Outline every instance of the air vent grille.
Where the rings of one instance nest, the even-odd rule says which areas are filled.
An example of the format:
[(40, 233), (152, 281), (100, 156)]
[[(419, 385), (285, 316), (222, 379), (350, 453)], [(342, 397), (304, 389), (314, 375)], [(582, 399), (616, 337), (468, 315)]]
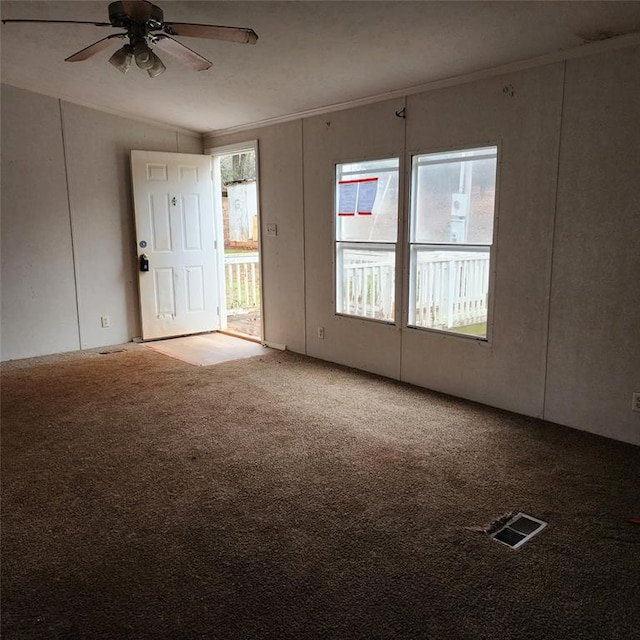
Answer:
[(532, 516), (520, 512), (511, 518), (502, 526), (491, 534), (492, 538), (514, 549), (518, 548), (547, 526), (547, 523)]

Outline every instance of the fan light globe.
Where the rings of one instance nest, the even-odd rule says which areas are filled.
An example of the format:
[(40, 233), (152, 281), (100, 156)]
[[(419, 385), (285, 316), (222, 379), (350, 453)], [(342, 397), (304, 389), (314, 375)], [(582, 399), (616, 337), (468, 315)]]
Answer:
[(153, 53), (149, 47), (145, 42), (140, 41), (134, 45), (133, 50), (134, 55), (137, 66), (142, 69), (147, 70), (151, 69), (154, 66)]
[(133, 56), (130, 45), (125, 45), (114, 53), (108, 61), (122, 73), (127, 73), (130, 67)]
[(156, 54), (152, 52), (153, 66), (147, 70), (148, 75), (153, 78), (163, 73), (167, 69), (163, 63), (160, 59)]

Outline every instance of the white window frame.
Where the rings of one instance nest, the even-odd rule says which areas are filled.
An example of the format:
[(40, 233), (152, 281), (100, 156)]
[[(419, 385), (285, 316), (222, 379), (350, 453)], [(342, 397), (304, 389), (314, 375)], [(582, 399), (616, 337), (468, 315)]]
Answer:
[[(496, 244), (498, 223), (498, 201), (500, 174), (501, 148), (499, 141), (486, 141), (478, 143), (450, 148), (415, 152), (408, 154), (408, 165), (410, 174), (409, 207), (407, 219), (407, 258), (408, 290), (405, 327), (410, 330), (425, 332), (432, 332), (443, 335), (485, 343), (490, 343), (492, 339)], [(438, 154), (474, 151), (486, 148), (495, 148), (496, 169), (492, 240), (490, 244), (430, 242), (419, 242), (415, 240), (415, 213), (417, 190), (417, 172), (415, 162), (418, 157)], [(488, 275), (486, 332), (484, 336), (478, 336), (436, 327), (426, 327), (415, 324), (416, 306), (416, 271), (414, 262), (420, 248), (467, 251), (482, 251), (488, 249), (489, 256)], [(434, 160), (434, 164), (442, 162), (455, 162), (459, 160)]]
[[(400, 247), (399, 241), (402, 195), (402, 159), (399, 154), (380, 157), (372, 157), (334, 163), (333, 179), (334, 183), (333, 241), (334, 312), (335, 316), (377, 323), (389, 326), (395, 326), (399, 325), (398, 302), (398, 295), (400, 291), (400, 280), (398, 276), (398, 255)], [(339, 218), (338, 213), (339, 201), (338, 184), (340, 180), (349, 175), (360, 175), (368, 173), (362, 170), (338, 174), (339, 167), (344, 165), (392, 160), (397, 160), (397, 167), (373, 171), (371, 173), (397, 172), (398, 178), (398, 198), (396, 216), (396, 242), (340, 240), (337, 238), (338, 232), (337, 222)], [(393, 265), (394, 291), (390, 306), (393, 311), (393, 320), (388, 320), (362, 315), (352, 314), (339, 310), (341, 304), (343, 291), (342, 274), (343, 267), (342, 254), (344, 249), (370, 249), (376, 251), (387, 251), (393, 253), (394, 257)]]

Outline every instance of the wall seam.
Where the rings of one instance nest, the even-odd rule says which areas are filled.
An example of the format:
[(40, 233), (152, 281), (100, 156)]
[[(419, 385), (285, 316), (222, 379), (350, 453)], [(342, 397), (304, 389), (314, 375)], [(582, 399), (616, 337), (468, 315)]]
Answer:
[(302, 264), (303, 282), (303, 316), (304, 346), (304, 354), (308, 356), (308, 341), (307, 318), (307, 284), (306, 261), (306, 232), (305, 197), (305, 164), (304, 141), (305, 118), (300, 118), (301, 136), (301, 146), (300, 150), (301, 154), (301, 180), (302, 200), (301, 204), (302, 208)]
[[(260, 323), (261, 343), (264, 347), (267, 343), (267, 325), (265, 309), (265, 278), (264, 241), (263, 234), (259, 230), (258, 237), (258, 248), (259, 262), (258, 267), (260, 283)], [(263, 222), (263, 194), (261, 184), (261, 173), (260, 169), (261, 161), (261, 156), (259, 146), (259, 137), (252, 142), (252, 148), (254, 151), (254, 163), (257, 200), (257, 219), (258, 229), (261, 230)], [(224, 232), (223, 234), (223, 245), (224, 243)]]
[(404, 116), (403, 121), (403, 137), (401, 162), (403, 170), (402, 183), (402, 211), (400, 241), (403, 245), (400, 249), (401, 257), (401, 282), (399, 323), (399, 339), (398, 380), (403, 381), (403, 340), (405, 333), (405, 323), (408, 319), (409, 291), (410, 268), (408, 261), (410, 252), (409, 247), (410, 201), (411, 197), (410, 188), (412, 176), (407, 174), (411, 164), (407, 158), (407, 96), (404, 96), (403, 101)]
[(546, 420), (546, 407), (548, 388), (549, 349), (552, 297), (553, 277), (558, 219), (558, 208), (560, 177), (560, 171), (565, 103), (566, 77), (566, 71), (567, 61), (565, 60), (562, 66), (562, 90), (560, 102), (560, 106), (556, 171), (555, 182), (555, 197), (554, 201), (552, 233), (550, 246), (551, 246), (549, 269), (546, 329), (545, 351), (543, 373), (543, 378), (541, 418)]
[(67, 154), (67, 144), (65, 132), (63, 101), (58, 99), (59, 106), (60, 124), (62, 143), (62, 148), (65, 177), (65, 183), (67, 198), (72, 259), (76, 308), (79, 349), (83, 349), (83, 340), (80, 316), (80, 297), (78, 280), (78, 268), (73, 221), (71, 200), (69, 174), (69, 168)]

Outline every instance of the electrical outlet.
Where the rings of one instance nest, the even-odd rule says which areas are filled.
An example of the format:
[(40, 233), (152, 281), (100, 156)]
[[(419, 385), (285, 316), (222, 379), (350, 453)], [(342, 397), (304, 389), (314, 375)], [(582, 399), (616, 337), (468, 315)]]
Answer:
[(319, 325), (317, 330), (318, 338), (319, 339), (324, 339), (325, 335), (324, 334), (324, 327), (320, 326)]
[(277, 228), (277, 224), (271, 223), (265, 225), (265, 235), (268, 236), (275, 237), (278, 235)]
[(102, 316), (101, 319), (101, 324), (102, 328), (108, 328), (111, 326), (110, 317), (108, 316)]
[(636, 412), (640, 412), (640, 392), (634, 392), (632, 396), (632, 410)]

